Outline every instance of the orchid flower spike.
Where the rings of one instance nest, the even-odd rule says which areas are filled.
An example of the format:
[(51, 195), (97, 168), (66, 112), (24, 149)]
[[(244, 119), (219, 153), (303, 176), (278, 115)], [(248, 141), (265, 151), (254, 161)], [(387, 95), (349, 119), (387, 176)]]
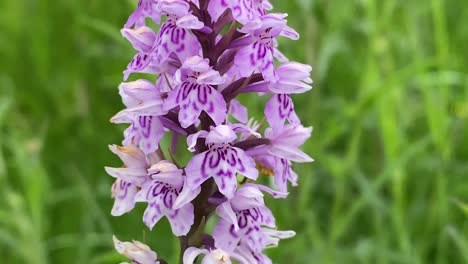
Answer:
[[(112, 189), (113, 207), (110, 213), (115, 216), (136, 212), (135, 207), (141, 202), (146, 208), (140, 217), (149, 230), (153, 230), (162, 218), (166, 218), (173, 234), (180, 239), (181, 251), (179, 263), (193, 264), (200, 260), (202, 264), (271, 264), (272, 260), (265, 253), (266, 248), (278, 246), (280, 240), (292, 237), (296, 234), (293, 230), (280, 231), (265, 198), (265, 194), (278, 198), (287, 198), (289, 185), (298, 186), (301, 178), (294, 170), (294, 164), (314, 161), (309, 155), (301, 149), (313, 131), (299, 119), (298, 106), (294, 104), (294, 97), (312, 89), (311, 66), (289, 60), (280, 50), (278, 38), (297, 40), (300, 35), (288, 25), (287, 14), (270, 12), (274, 8), (269, 0), (139, 0), (136, 8), (127, 20), (121, 33), (135, 52), (129, 55), (129, 62), (123, 73), (124, 82), (118, 88), (124, 108), (111, 118), (112, 123), (128, 125), (123, 134), (122, 146), (110, 145), (109, 149), (121, 159), (122, 166), (105, 167), (105, 171), (115, 179)], [(167, 264), (165, 260), (139, 241), (122, 242), (114, 237), (114, 243), (118, 252), (128, 257), (132, 264)], [(248, 114), (257, 94), (269, 97), (263, 106), (264, 121), (256, 120)], [(215, 215), (214, 230), (207, 229), (209, 219)], [(258, 184), (270, 181), (273, 186)], [(154, 30), (153, 24), (159, 24), (158, 31)], [(259, 180), (271, 176), (272, 181)]]

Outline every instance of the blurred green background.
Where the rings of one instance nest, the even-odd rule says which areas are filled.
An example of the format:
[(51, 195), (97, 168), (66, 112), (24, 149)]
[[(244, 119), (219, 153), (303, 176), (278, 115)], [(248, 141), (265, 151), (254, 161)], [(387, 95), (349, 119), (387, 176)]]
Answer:
[[(280, 247), (266, 251), (278, 263), (468, 263), (468, 2), (464, 0), (287, 0), (274, 2), (277, 11), (290, 13), (289, 22), (303, 37), (297, 42), (281, 39), (281, 50), (292, 59), (313, 65), (314, 90), (302, 96), (295, 96), (296, 108), (306, 125), (315, 127), (313, 137), (304, 148), (317, 162), (295, 167), (300, 176), (300, 187), (294, 188), (288, 200), (269, 200), (281, 229), (296, 229), (297, 238), (281, 242)], [(140, 220), (145, 206), (140, 204), (132, 213), (119, 218), (110, 217), (110, 188), (113, 179), (103, 171), (105, 165), (119, 166), (119, 161), (107, 148), (107, 144), (120, 143), (123, 126), (110, 125), (109, 118), (123, 107), (116, 89), (122, 78), (122, 71), (134, 53), (118, 31), (136, 4), (137, 0), (1, 0), (0, 5), (0, 263), (115, 263), (123, 259), (113, 251), (111, 236), (114, 232), (122, 240), (135, 239), (147, 242), (163, 257), (175, 264), (179, 243), (171, 236), (166, 220), (161, 221), (151, 234)], [(249, 101), (251, 114), (261, 118), (264, 98)]]

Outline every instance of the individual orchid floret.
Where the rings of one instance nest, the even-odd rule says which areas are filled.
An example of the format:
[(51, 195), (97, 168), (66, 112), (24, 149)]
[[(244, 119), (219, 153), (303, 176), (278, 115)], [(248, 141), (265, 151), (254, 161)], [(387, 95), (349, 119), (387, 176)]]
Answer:
[(130, 28), (135, 25), (136, 28), (146, 25), (145, 19), (148, 17), (152, 19), (155, 23), (159, 24), (161, 19), (161, 13), (158, 8), (158, 4), (159, 0), (139, 0), (138, 5), (136, 9), (129, 17), (123, 28)]
[(306, 128), (301, 125), (296, 126), (290, 125), (286, 125), (280, 129), (269, 128), (265, 131), (265, 135), (269, 140), (269, 144), (256, 147), (248, 150), (248, 154), (252, 156), (265, 155), (269, 155), (295, 162), (311, 162), (314, 160), (309, 156), (298, 148), (311, 136), (312, 128), (310, 127)]
[(298, 63), (290, 62), (282, 65), (275, 71), (278, 77), (277, 81), (269, 83), (268, 87), (270, 91), (277, 94), (273, 95), (267, 103), (265, 110), (265, 115), (268, 122), (273, 129), (282, 127), (287, 119), (291, 125), (300, 125), (300, 121), (294, 110), (294, 104), (292, 99), (289, 94), (296, 93), (302, 93), (310, 90), (312, 81), (309, 76), (312, 69), (310, 66)]
[(273, 95), (267, 103), (264, 111), (266, 119), (271, 127), (274, 129), (281, 128), (285, 123), (287, 119), (290, 124), (295, 126), (300, 125), (301, 122), (294, 109), (294, 104), (292, 99), (289, 95), (285, 94), (276, 94), (278, 95)]
[(160, 264), (160, 261), (157, 260), (157, 256), (156, 252), (152, 251), (150, 247), (138, 241), (128, 242), (124, 242), (120, 241), (113, 235), (113, 240), (115, 248), (117, 252), (125, 256), (131, 260), (131, 264)]
[(204, 28), (204, 24), (198, 20), (198, 18), (191, 14), (189, 10), (190, 6), (186, 1), (180, 0), (158, 0), (156, 5), (153, 3), (152, 7), (157, 9), (159, 15), (167, 15), (167, 21), (162, 25), (158, 34), (155, 34), (149, 27), (141, 26), (136, 29), (124, 28), (122, 31), (123, 36), (129, 40), (133, 46), (138, 52), (129, 64), (124, 72), (124, 79), (126, 80), (130, 74), (135, 72), (155, 74), (162, 74), (162, 66), (172, 59), (183, 61), (188, 57), (196, 55), (200, 53), (201, 47), (195, 36), (190, 31), (190, 29), (200, 29)]
[(261, 252), (271, 241), (270, 236), (272, 232), (284, 232), (282, 231), (273, 231), (276, 227), (274, 218), (270, 210), (265, 205), (262, 191), (267, 192), (278, 198), (287, 196), (287, 193), (276, 192), (262, 185), (250, 184), (246, 184), (238, 190), (233, 198), (223, 203), (217, 207), (216, 212), (221, 218), (216, 225), (213, 232), (213, 236), (216, 248), (223, 248), (229, 252), (233, 252), (239, 243), (246, 245), (252, 252)]
[(299, 126), (287, 125), (280, 129), (276, 129), (270, 128), (265, 131), (265, 136), (270, 139), (270, 146), (269, 153), (274, 156), (292, 161), (299, 162), (312, 162), (313, 160), (311, 157), (299, 149), (304, 143), (311, 135), (312, 131), (311, 127), (306, 128), (301, 125)]
[(271, 4), (268, 0), (211, 0), (208, 7), (209, 12), (213, 21), (217, 21), (226, 9), (230, 8), (234, 19), (242, 24), (245, 24), (262, 16), (265, 15), (267, 10), (271, 10), (273, 8)]
[(306, 92), (312, 89), (311, 85), (313, 82), (310, 76), (312, 69), (311, 65), (307, 65), (296, 62), (285, 62), (275, 69), (275, 74), (277, 77), (277, 79), (273, 81), (266, 81), (256, 82), (247, 86), (242, 92), (258, 92), (263, 93), (286, 94), (298, 94)]
[(230, 144), (238, 138), (231, 126), (225, 125), (220, 125), (215, 127), (209, 132), (201, 133), (192, 136), (188, 138), (189, 149), (193, 148), (197, 136), (206, 137), (205, 142), (209, 149), (206, 151), (196, 155), (190, 160), (185, 169), (188, 179), (188, 183), (191, 188), (197, 188), (205, 181), (212, 177), (216, 183), (220, 192), (229, 199), (233, 197), (237, 186), (237, 179), (236, 174), (239, 173), (250, 179), (255, 180), (258, 176), (258, 172), (256, 168), (255, 161), (241, 149)]
[(257, 163), (264, 167), (263, 174), (265, 171), (267, 176), (274, 176), (274, 182), (279, 191), (284, 192), (288, 192), (287, 183), (291, 182), (292, 186), (297, 186), (298, 176), (293, 170), (291, 166), (291, 161), (285, 159), (270, 155), (256, 155), (255, 159)]
[(229, 254), (221, 249), (214, 249), (210, 250), (206, 249), (201, 249), (194, 247), (189, 247), (184, 253), (183, 260), (183, 264), (194, 264), (197, 257), (201, 254), (205, 255), (200, 263), (205, 264), (232, 264), (231, 258), (235, 260), (240, 264), (250, 264), (253, 262), (249, 262), (244, 258), (236, 253)]
[(240, 31), (249, 35), (233, 43), (233, 47), (249, 44), (240, 49), (234, 59), (234, 64), (241, 77), (248, 77), (253, 73), (258, 72), (262, 74), (265, 81), (274, 82), (279, 78), (275, 75), (274, 61), (274, 56), (284, 61), (282, 54), (276, 50), (277, 43), (275, 38), (280, 35), (290, 38), (294, 40), (299, 38), (298, 33), (291, 28), (287, 26), (287, 22), (284, 18), (288, 15), (284, 14), (267, 14), (256, 20), (251, 21), (244, 26)]
[(163, 101), (158, 91), (153, 83), (145, 80), (140, 80), (127, 83), (122, 83), (119, 88), (123, 103), (128, 107), (111, 118), (111, 122), (116, 123), (131, 123), (130, 127), (123, 133), (125, 137), (123, 143), (126, 146), (136, 146), (141, 148), (145, 154), (149, 154), (157, 150), (160, 139), (164, 136), (164, 128), (160, 117), (168, 112), (163, 109)]
[(182, 236), (187, 234), (193, 224), (194, 218), (193, 206), (191, 202), (200, 192), (200, 188), (187, 188), (186, 183), (186, 179), (182, 174), (182, 170), (177, 168), (175, 165), (167, 161), (163, 160), (155, 164), (148, 170), (151, 180), (145, 183), (141, 188), (135, 199), (140, 202), (147, 202), (148, 206), (144, 213), (143, 220), (146, 225), (151, 229), (164, 216), (168, 217), (173, 233), (177, 236)]
[(275, 71), (278, 80), (271, 82), (267, 81), (257, 82), (246, 87), (242, 92), (251, 92), (274, 93), (274, 94), (266, 104), (265, 113), (265, 117), (272, 128), (279, 128), (283, 126), (287, 120), (293, 125), (300, 125), (300, 121), (294, 110), (294, 104), (290, 94), (302, 93), (310, 90), (312, 81), (309, 76), (312, 69), (310, 66), (295, 62), (287, 62), (278, 67)]
[(133, 147), (122, 147), (114, 145), (108, 146), (112, 152), (120, 157), (124, 164), (124, 168), (116, 168), (106, 167), (105, 169), (108, 174), (116, 178), (116, 180), (112, 187), (112, 195), (115, 200), (111, 213), (114, 216), (119, 216), (132, 210), (135, 205), (135, 198), (139, 188), (148, 180), (147, 171), (148, 165), (144, 154), (140, 149)]
[(269, 140), (269, 144), (256, 147), (249, 150), (247, 152), (250, 156), (254, 157), (257, 162), (263, 167), (265, 167), (268, 174), (274, 176), (274, 181), (279, 191), (286, 192), (287, 190), (287, 181), (291, 182), (293, 186), (297, 186), (297, 174), (292, 170), (291, 161), (300, 162), (312, 162), (313, 160), (310, 156), (300, 150), (299, 147), (311, 136), (312, 128), (306, 128), (301, 125), (285, 125), (284, 127), (276, 128), (269, 128), (265, 131), (265, 135)]
[(281, 94), (294, 94), (303, 93), (308, 91), (312, 89), (311, 85), (313, 81), (310, 77), (312, 66), (296, 62), (286, 62), (279, 66), (275, 71), (276, 75), (279, 78), (274, 82), (269, 83), (268, 86), (269, 91), (274, 93)]
[(215, 124), (220, 124), (225, 121), (227, 109), (226, 103), (221, 93), (216, 90), (214, 85), (222, 84), (224, 80), (217, 71), (213, 70), (209, 65), (207, 60), (198, 56), (194, 56), (187, 59), (175, 74), (175, 81), (178, 85), (168, 95), (165, 105), (167, 111), (179, 106), (179, 120), (181, 125), (185, 128), (195, 123), (202, 112), (205, 111)]
[(167, 21), (162, 25), (157, 37), (156, 44), (157, 48), (153, 54), (154, 60), (160, 63), (165, 62), (172, 54), (182, 62), (192, 56), (199, 55), (201, 51), (201, 46), (191, 31), (193, 29), (203, 29), (204, 25), (197, 17), (191, 14), (190, 10), (190, 6), (186, 1), (180, 0), (160, 0), (158, 6), (162, 13), (167, 15)]

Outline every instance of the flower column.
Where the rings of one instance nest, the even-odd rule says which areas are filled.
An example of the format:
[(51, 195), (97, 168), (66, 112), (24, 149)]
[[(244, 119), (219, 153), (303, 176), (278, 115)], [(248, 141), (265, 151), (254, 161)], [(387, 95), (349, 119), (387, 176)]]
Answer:
[[(280, 239), (294, 236), (294, 231), (277, 231), (274, 217), (263, 200), (263, 193), (268, 193), (277, 198), (287, 198), (288, 181), (297, 184), (299, 178), (292, 169), (292, 162), (311, 162), (311, 158), (299, 148), (311, 134), (311, 128), (304, 128), (295, 112), (291, 95), (311, 90), (310, 66), (290, 61), (277, 49), (277, 37), (286, 37), (294, 40), (299, 38), (298, 34), (287, 25), (286, 14), (267, 12), (273, 8), (267, 0), (140, 0), (137, 8), (131, 15), (121, 33), (137, 51), (124, 73), (124, 81), (134, 73), (157, 75), (156, 82), (140, 79), (120, 84), (120, 93), (126, 108), (112, 118), (112, 122), (131, 124), (124, 134), (123, 147), (111, 146), (111, 150), (122, 159), (125, 168), (105, 168), (116, 180), (113, 191), (115, 202), (113, 214), (117, 216), (130, 212), (138, 201), (148, 204), (142, 219), (151, 230), (163, 216), (169, 220), (174, 235), (180, 238), (180, 263), (191, 264), (203, 253), (203, 263), (231, 263), (231, 259), (244, 263), (272, 263), (263, 251), (266, 247), (278, 245)], [(248, 111), (235, 97), (247, 93), (252, 97), (259, 93), (272, 95), (265, 107), (265, 116), (269, 127), (264, 128), (248, 116)], [(117, 251), (142, 264), (166, 263), (150, 249), (139, 242), (134, 244), (116, 240)], [(182, 137), (186, 137), (187, 150), (195, 154), (187, 164), (178, 164), (174, 152)], [(275, 190), (253, 182), (265, 174), (274, 176)], [(214, 230), (205, 230), (205, 224), (210, 217), (216, 217), (217, 223)], [(172, 138), (170, 145), (161, 148), (161, 140), (168, 133)], [(159, 33), (155, 33), (150, 27), (154, 23), (161, 24)], [(163, 152), (168, 147), (169, 153)]]

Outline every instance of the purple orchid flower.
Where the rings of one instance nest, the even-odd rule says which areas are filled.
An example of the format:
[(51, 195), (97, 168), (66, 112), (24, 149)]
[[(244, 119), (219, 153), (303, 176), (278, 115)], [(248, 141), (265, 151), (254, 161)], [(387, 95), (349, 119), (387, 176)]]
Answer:
[(265, 155), (269, 155), (295, 162), (312, 162), (313, 160), (311, 157), (298, 148), (311, 136), (312, 128), (306, 128), (301, 125), (296, 126), (290, 125), (285, 125), (283, 128), (279, 129), (268, 128), (265, 132), (265, 136), (269, 139), (270, 144), (257, 147), (248, 150), (248, 154), (251, 156)]
[(307, 65), (296, 62), (286, 62), (278, 67), (275, 72), (278, 78), (275, 82), (269, 83), (268, 87), (271, 92), (279, 94), (295, 94), (307, 92), (311, 89), (312, 80), (310, 76), (312, 69), (311, 65)]
[(306, 65), (295, 62), (287, 62), (278, 67), (275, 71), (275, 73), (278, 78), (275, 82), (264, 81), (255, 83), (246, 87), (242, 92), (248, 92), (275, 93), (266, 104), (265, 113), (265, 117), (272, 128), (281, 128), (287, 120), (293, 125), (300, 125), (300, 121), (294, 110), (294, 104), (290, 94), (302, 93), (310, 90), (312, 81), (309, 76), (312, 69), (309, 65)]
[(110, 175), (116, 178), (116, 180), (112, 187), (112, 195), (115, 200), (111, 213), (114, 216), (119, 216), (130, 211), (134, 208), (136, 202), (135, 197), (140, 187), (148, 180), (147, 171), (148, 165), (144, 154), (140, 149), (133, 147), (122, 147), (114, 145), (108, 146), (112, 152), (120, 157), (126, 167), (122, 168), (117, 168), (105, 167), (106, 172)]
[(269, 127), (265, 132), (266, 137), (270, 140), (270, 144), (261, 146), (248, 150), (247, 153), (255, 158), (255, 160), (267, 168), (273, 171), (275, 184), (280, 192), (287, 192), (287, 181), (291, 182), (293, 186), (297, 186), (297, 174), (292, 170), (291, 161), (300, 162), (312, 162), (313, 160), (310, 156), (300, 150), (299, 148), (310, 136), (313, 128), (306, 128), (301, 125), (286, 125), (282, 127), (274, 129)]
[(215, 181), (221, 193), (229, 199), (233, 197), (237, 186), (237, 179), (236, 174), (239, 173), (250, 179), (255, 180), (258, 176), (258, 172), (256, 168), (255, 161), (241, 149), (232, 146), (231, 142), (238, 139), (232, 127), (227, 125), (220, 125), (213, 128), (210, 132), (202, 131), (200, 133), (189, 136), (188, 141), (189, 149), (192, 150), (198, 137), (206, 137), (205, 142), (209, 149), (206, 151), (196, 155), (190, 160), (185, 169), (188, 180), (188, 185), (192, 188), (198, 188), (203, 182), (212, 177)]
[(226, 103), (223, 97), (213, 86), (223, 83), (225, 80), (220, 76), (218, 72), (209, 67), (208, 60), (198, 56), (194, 56), (187, 59), (179, 70), (175, 74), (175, 80), (178, 85), (168, 94), (168, 98), (165, 102), (165, 109), (170, 110), (178, 106), (180, 107), (179, 114), (179, 120), (183, 128), (185, 128), (195, 123), (202, 111), (206, 112), (216, 124), (221, 124), (226, 118)]
[(139, 80), (128, 83), (122, 83), (119, 88), (123, 103), (128, 107), (114, 116), (110, 121), (114, 123), (130, 123), (131, 125), (124, 133), (125, 137), (123, 144), (126, 146), (139, 146), (146, 155), (157, 150), (159, 142), (164, 135), (164, 127), (160, 117), (168, 112), (163, 109), (163, 101), (160, 94), (153, 83), (145, 80)]
[(152, 179), (146, 182), (136, 196), (136, 200), (140, 202), (147, 202), (148, 206), (144, 213), (143, 220), (146, 225), (151, 229), (164, 216), (168, 217), (173, 233), (178, 236), (186, 235), (193, 223), (194, 219), (193, 205), (190, 203), (200, 192), (200, 188), (187, 188), (186, 178), (182, 174), (182, 170), (177, 168), (174, 164), (163, 160), (152, 166), (148, 171)]
[(278, 67), (275, 71), (275, 73), (278, 78), (275, 82), (264, 81), (252, 84), (245, 88), (243, 92), (258, 92), (275, 93), (266, 104), (265, 113), (265, 117), (272, 128), (281, 128), (287, 120), (293, 125), (300, 125), (300, 121), (294, 110), (294, 104), (290, 94), (303, 93), (311, 89), (311, 85), (312, 81), (309, 76), (312, 69), (310, 66), (295, 62), (287, 62)]
[(291, 182), (292, 186), (297, 186), (298, 176), (294, 171), (291, 166), (291, 161), (283, 158), (279, 158), (275, 156), (269, 155), (255, 155), (255, 160), (273, 172), (274, 182), (279, 191), (284, 192), (288, 192), (287, 186), (287, 182)]
[(191, 14), (190, 9), (190, 5), (186, 1), (180, 0), (160, 0), (158, 7), (162, 13), (167, 15), (167, 21), (162, 25), (157, 37), (155, 46), (158, 48), (154, 50), (153, 58), (160, 63), (165, 62), (171, 55), (175, 55), (179, 61), (184, 61), (189, 57), (199, 55), (202, 47), (190, 30), (202, 30), (205, 26), (197, 17)]
[(268, 192), (273, 196), (277, 198), (286, 197), (288, 193), (283, 193), (274, 191), (264, 186), (250, 183), (244, 185), (236, 192), (234, 197), (218, 206), (216, 212), (221, 218), (218, 222), (213, 232), (216, 247), (225, 249), (229, 252), (233, 252), (240, 242), (253, 252), (260, 252), (268, 245), (272, 243), (272, 236), (277, 237), (281, 237), (286, 236), (285, 233), (291, 233), (291, 231), (280, 231), (274, 230), (276, 227), (274, 218), (270, 210), (265, 205), (262, 191)]
[(154, 74), (161, 74), (167, 72), (165, 71), (170, 65), (170, 61), (176, 59), (182, 61), (191, 56), (199, 55), (201, 47), (195, 36), (190, 31), (190, 29), (204, 29), (204, 24), (198, 20), (199, 19), (190, 13), (190, 6), (186, 1), (180, 0), (158, 0), (157, 3), (151, 3), (151, 6), (157, 10), (156, 14), (163, 15), (167, 15), (167, 20), (162, 26), (158, 34), (155, 34), (149, 27), (141, 26), (136, 29), (124, 28), (122, 31), (122, 35), (129, 40), (132, 45), (138, 52), (129, 64), (124, 72), (124, 80), (126, 80), (130, 74), (136, 72)]
[(310, 66), (298, 63), (290, 62), (282, 65), (275, 71), (278, 78), (277, 82), (268, 83), (268, 89), (272, 92), (277, 94), (272, 96), (267, 103), (265, 110), (265, 115), (269, 124), (273, 128), (278, 128), (284, 125), (285, 121), (288, 120), (291, 125), (300, 125), (301, 122), (295, 112), (293, 100), (291, 99), (290, 94), (301, 93), (305, 92), (311, 89), (311, 85), (312, 81), (309, 76), (312, 69)]
[(278, 36), (284, 36), (294, 40), (298, 39), (299, 37), (298, 33), (291, 28), (287, 26), (287, 22), (284, 18), (288, 15), (284, 14), (268, 14), (248, 23), (239, 30), (248, 35), (232, 44), (233, 47), (246, 45), (239, 50), (234, 60), (234, 63), (241, 77), (247, 77), (256, 72), (260, 72), (263, 76), (264, 80), (273, 82), (277, 80), (274, 68), (274, 56), (283, 61), (285, 60), (281, 53), (276, 50), (277, 43), (275, 39)]

